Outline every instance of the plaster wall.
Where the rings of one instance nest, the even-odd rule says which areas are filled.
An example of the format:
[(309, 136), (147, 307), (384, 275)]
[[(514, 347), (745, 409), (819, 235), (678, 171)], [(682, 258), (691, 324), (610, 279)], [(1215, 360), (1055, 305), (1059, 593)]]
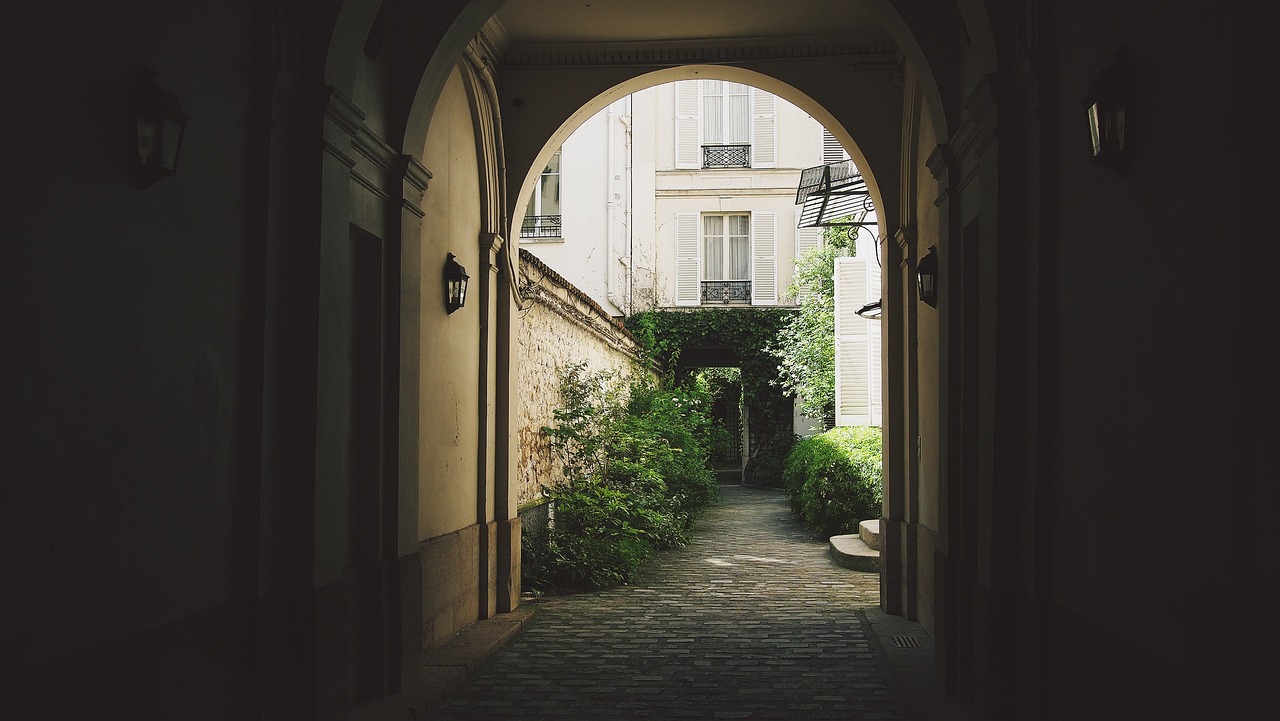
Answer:
[[(1235, 312), (1245, 312), (1243, 258), (1253, 255), (1247, 240), (1227, 233), (1200, 234), (1189, 229), (1221, 227), (1221, 214), (1239, 206), (1241, 183), (1233, 159), (1254, 154), (1249, 140), (1221, 148), (1200, 141), (1233, 137), (1233, 113), (1202, 113), (1193, 122), (1184, 113), (1187, 88), (1194, 88), (1197, 108), (1228, 107), (1235, 101), (1228, 78), (1241, 69), (1226, 53), (1192, 58), (1181, 49), (1179, 38), (1194, 37), (1205, 46), (1236, 44), (1237, 30), (1226, 13), (1147, 13), (1135, 3), (1113, 12), (1105, 27), (1090, 27), (1089, 14), (1105, 6), (1093, 1), (1058, 19), (1053, 28), (1061, 79), (1054, 90), (1050, 150), (1059, 160), (1057, 182), (1047, 190), (1058, 221), (1057, 243), (1045, 249), (1044, 264), (1055, 272), (1054, 301), (1041, 323), (1054, 331), (1047, 361), (1055, 371), (1045, 388), (1052, 405), (1045, 418), (1055, 432), (1044, 451), (1051, 460), (1052, 486), (1047, 500), (1056, 636), (1064, 640), (1090, 626), (1089, 638), (1110, 639), (1127, 655), (1090, 676), (1087, 683), (1109, 689), (1108, 673), (1145, 663), (1138, 648), (1183, 676), (1174, 696), (1191, 709), (1204, 681), (1223, 689), (1240, 682), (1224, 652), (1224, 635), (1183, 633), (1185, 620), (1203, 612), (1202, 602), (1179, 590), (1189, 570), (1198, 568), (1218, 599), (1245, 598), (1258, 569), (1249, 565), (1243, 575), (1223, 551), (1245, 547), (1218, 538), (1170, 552), (1167, 540), (1178, 519), (1203, 517), (1203, 502), (1226, 503), (1241, 511), (1227, 526), (1240, 529), (1256, 526), (1248, 518), (1258, 506), (1246, 501), (1259, 478), (1239, 472), (1241, 438), (1223, 421), (1241, 412), (1242, 400), (1256, 393), (1241, 372), (1247, 347), (1232, 339)], [(1127, 44), (1136, 78), (1131, 101), (1134, 113), (1131, 165), (1125, 177), (1089, 162), (1088, 137), (1079, 103), (1090, 78), (1109, 62), (1112, 50)], [(1079, 534), (1082, 517), (1099, 532)], [(1187, 301), (1170, 304), (1170, 293)]]
[[(253, 145), (258, 118), (244, 75), (254, 56), (254, 18), (248, 7), (197, 3), (209, 16), (203, 25), (172, 21), (167, 3), (142, 2), (129, 15), (104, 5), (54, 6), (25, 6), (0, 32), (12, 57), (4, 88), (29, 109), (6, 118), (7, 156), (23, 177), (4, 190), (7, 246), (0, 296), (3, 300), (5, 386), (0, 558), (7, 570), (6, 621), (0, 625), (0, 697), (52, 699), (89, 715), (98, 703), (176, 713), (186, 693), (207, 692), (211, 715), (239, 716), (248, 702), (239, 644), (249, 618), (243, 604), (257, 590), (257, 486), (255, 425), (261, 369), (261, 246), (253, 236), (257, 209), (248, 192), (258, 164), (250, 152), (226, 152)], [(136, 154), (132, 94), (139, 64), (151, 64), (161, 85), (178, 96), (191, 119), (178, 175), (141, 191), (133, 181)], [(211, 653), (193, 656), (187, 643), (211, 644)]]
[[(562, 232), (559, 238), (520, 238), (520, 246), (537, 256), (615, 316), (623, 312), (609, 299), (616, 280), (607, 276), (620, 266), (614, 238), (610, 234), (612, 216), (626, 212), (619, 199), (612, 198), (615, 183), (611, 166), (615, 157), (625, 155), (625, 145), (621, 139), (611, 145), (610, 140), (622, 130), (622, 122), (609, 111), (619, 112), (626, 102), (618, 101), (599, 111), (579, 127), (561, 146), (561, 168), (560, 189)], [(518, 217), (523, 218), (523, 202)]]
[[(917, 521), (935, 532), (939, 531), (939, 490), (942, 477), (942, 460), (939, 455), (940, 428), (939, 423), (941, 382), (939, 363), (940, 343), (938, 310), (917, 300), (918, 403), (917, 414), (920, 443), (915, 515)], [(914, 170), (916, 185), (908, 191), (914, 193), (915, 231), (917, 240), (916, 258), (923, 257), (944, 233), (938, 211), (938, 184), (932, 177), (925, 161), (936, 150), (932, 140), (936, 137), (932, 120), (921, 101), (916, 104), (919, 112), (917, 139), (915, 143)], [(921, 578), (932, 578), (932, 573), (926, 573)]]
[(455, 71), (444, 87), (424, 146), (423, 161), (434, 176), (423, 200), (422, 250), (420, 315), (422, 344), (420, 442), (419, 540), (424, 540), (450, 533), (477, 522), (479, 410), (478, 383), (480, 362), (479, 303), (470, 302), (451, 315), (445, 311), (442, 274), (447, 254), (452, 252), (472, 277), (472, 291), (476, 291), (482, 266), (479, 244), (480, 231), (479, 176), (473, 119), (460, 74)]
[[(907, 302), (915, 304), (917, 379), (914, 414), (916, 436), (914, 448), (907, 450), (916, 454), (915, 474), (908, 486), (913, 497), (908, 504), (908, 513), (913, 526), (914, 545), (915, 613), (920, 623), (932, 632), (936, 630), (935, 556), (940, 528), (940, 490), (943, 479), (942, 459), (940, 455), (940, 394), (942, 390), (939, 362), (940, 340), (940, 320), (938, 311), (910, 296)], [(925, 162), (934, 150), (934, 125), (922, 102), (917, 99), (914, 106), (918, 114), (916, 124), (918, 128), (913, 146), (917, 150), (912, 158), (915, 186), (905, 189), (916, 196), (911, 199), (915, 216), (916, 259), (924, 256), (932, 243), (943, 236), (937, 205), (938, 187)]]

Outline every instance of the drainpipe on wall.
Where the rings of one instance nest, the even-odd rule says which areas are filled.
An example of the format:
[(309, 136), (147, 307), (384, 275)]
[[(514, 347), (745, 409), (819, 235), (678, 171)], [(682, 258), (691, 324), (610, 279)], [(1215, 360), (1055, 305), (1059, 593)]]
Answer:
[[(629, 202), (621, 200), (623, 196), (619, 189), (619, 178), (615, 175), (616, 163), (615, 143), (616, 139), (616, 125), (620, 122), (624, 129), (626, 149), (627, 165), (629, 169), (630, 131), (629, 115), (619, 117), (615, 108), (616, 103), (610, 103), (607, 112), (607, 170), (608, 176), (606, 188), (607, 198), (606, 239), (606, 270), (607, 300), (625, 315), (628, 311), (625, 293), (619, 293), (617, 286), (618, 282), (613, 264), (615, 259), (626, 268), (629, 260), (615, 246), (615, 229), (620, 216), (624, 217), (622, 221), (624, 230), (630, 227), (625, 217), (630, 211)], [(629, 183), (629, 177), (621, 181), (625, 188)]]
[(625, 227), (627, 246), (627, 254), (622, 260), (625, 267), (625, 304), (624, 313), (629, 316), (633, 309), (633, 294), (634, 280), (633, 271), (634, 233), (634, 140), (633, 94), (626, 97), (626, 113), (623, 118), (626, 134), (626, 160), (625, 175), (627, 206), (625, 213)]

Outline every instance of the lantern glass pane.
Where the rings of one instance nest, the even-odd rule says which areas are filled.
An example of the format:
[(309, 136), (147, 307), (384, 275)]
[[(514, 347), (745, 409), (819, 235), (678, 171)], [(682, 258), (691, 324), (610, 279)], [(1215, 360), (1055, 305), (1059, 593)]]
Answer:
[(1088, 118), (1092, 141), (1093, 155), (1096, 156), (1100, 154), (1102, 146), (1101, 130), (1100, 123), (1098, 103), (1095, 102), (1088, 107)]
[(182, 130), (182, 125), (177, 119), (166, 116), (163, 120), (163, 129), (160, 135), (161, 146), (160, 151), (160, 164), (163, 169), (171, 172), (176, 168), (177, 156)]
[(158, 141), (156, 124), (149, 118), (139, 114), (137, 122), (138, 128), (138, 150), (139, 164), (144, 167), (149, 166), (154, 160)]

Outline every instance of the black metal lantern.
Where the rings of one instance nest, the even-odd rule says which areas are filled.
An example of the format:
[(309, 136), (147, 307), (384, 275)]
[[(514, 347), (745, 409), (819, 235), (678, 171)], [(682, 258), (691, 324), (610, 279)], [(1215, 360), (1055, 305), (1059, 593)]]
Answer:
[(444, 271), (446, 294), (446, 307), (447, 313), (451, 314), (464, 306), (469, 278), (464, 267), (457, 262), (455, 257), (452, 253), (448, 253)]
[(917, 286), (920, 300), (932, 307), (936, 307), (937, 301), (938, 279), (938, 261), (936, 251), (936, 246), (930, 246), (929, 250), (917, 263)]
[(137, 169), (139, 186), (144, 188), (163, 178), (175, 175), (188, 117), (183, 111), (177, 97), (161, 88), (154, 80), (155, 72), (146, 66), (140, 69), (135, 106), (137, 126)]
[(1129, 143), (1126, 134), (1126, 108), (1129, 92), (1129, 74), (1126, 51), (1122, 48), (1113, 53), (1113, 62), (1094, 77), (1087, 93), (1081, 102), (1085, 109), (1092, 142), (1093, 161), (1108, 167), (1122, 176), (1126, 173), (1129, 159)]

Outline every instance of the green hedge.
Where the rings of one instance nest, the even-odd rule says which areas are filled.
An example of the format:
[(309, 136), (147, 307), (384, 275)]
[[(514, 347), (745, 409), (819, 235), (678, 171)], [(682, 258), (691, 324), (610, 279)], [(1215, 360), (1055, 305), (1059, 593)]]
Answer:
[(882, 448), (881, 429), (874, 426), (850, 426), (835, 428), (825, 433), (798, 441), (787, 457), (783, 472), (785, 487), (792, 510), (807, 528), (825, 538), (835, 535), (855, 533), (861, 520), (880, 518), (883, 493), (881, 454)]

